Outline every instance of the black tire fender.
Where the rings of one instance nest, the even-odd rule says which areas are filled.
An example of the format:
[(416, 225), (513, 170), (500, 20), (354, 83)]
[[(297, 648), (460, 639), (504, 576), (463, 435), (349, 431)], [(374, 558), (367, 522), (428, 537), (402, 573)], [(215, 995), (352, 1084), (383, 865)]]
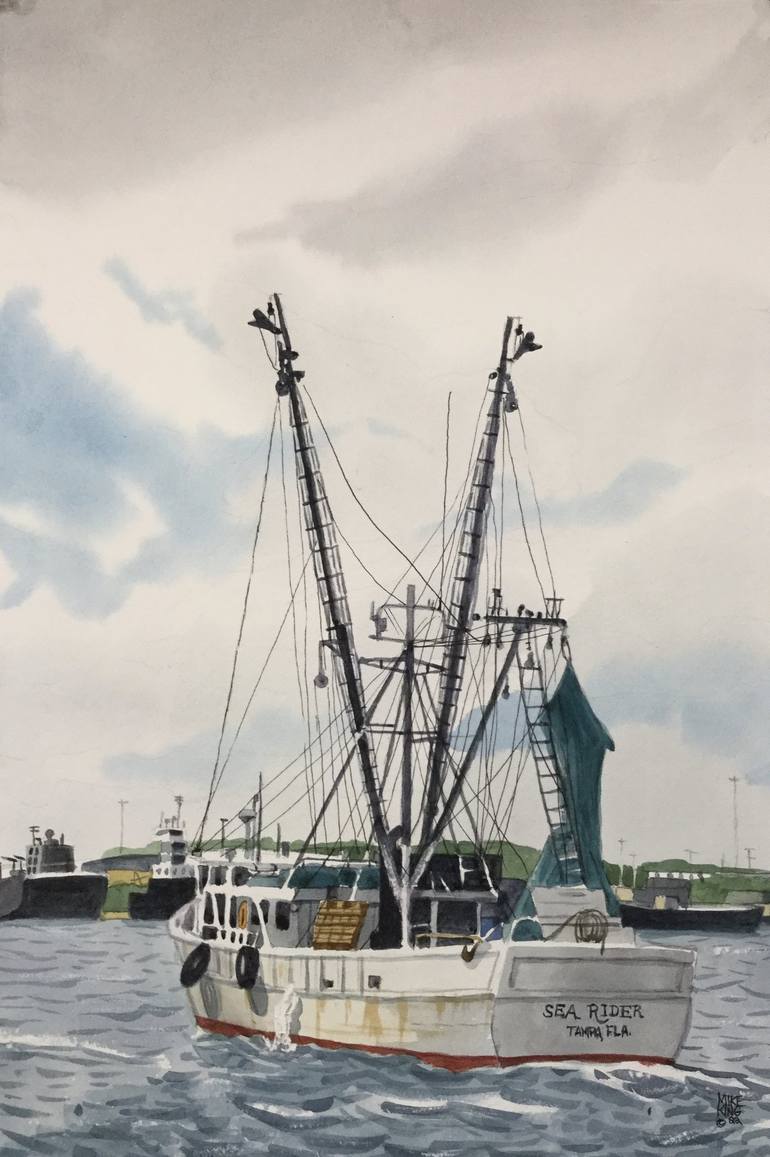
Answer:
[(235, 976), (240, 989), (252, 989), (256, 981), (260, 965), (260, 956), (258, 948), (250, 946), (242, 946), (237, 954), (235, 968)]
[(211, 949), (209, 943), (201, 942), (192, 950), (183, 963), (180, 974), (180, 983), (187, 988), (192, 987), (201, 979), (206, 972), (210, 963)]

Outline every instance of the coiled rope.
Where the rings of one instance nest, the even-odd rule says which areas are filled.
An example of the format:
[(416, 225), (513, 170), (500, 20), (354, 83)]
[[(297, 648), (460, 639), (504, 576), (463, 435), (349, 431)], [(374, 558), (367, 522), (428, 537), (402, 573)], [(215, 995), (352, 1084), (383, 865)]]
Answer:
[(597, 909), (582, 909), (570, 916), (549, 935), (545, 940), (552, 940), (563, 930), (570, 925), (573, 926), (576, 943), (601, 943), (601, 955), (604, 953), (605, 943), (609, 930), (609, 922), (606, 914)]

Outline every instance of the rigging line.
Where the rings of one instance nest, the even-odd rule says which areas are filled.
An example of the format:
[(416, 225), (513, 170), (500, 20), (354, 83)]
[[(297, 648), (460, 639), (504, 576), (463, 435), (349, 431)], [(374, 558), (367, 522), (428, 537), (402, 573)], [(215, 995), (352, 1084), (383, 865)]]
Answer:
[(214, 784), (216, 780), (229, 713), (247, 613), (255, 566), (256, 552), (261, 530), (265, 499), (268, 481), (277, 416), (279, 412), (279, 399), (276, 398), (269, 438), (260, 502), (251, 553), (249, 573), (245, 590), (241, 616), (235, 647), (228, 688), (206, 806), (198, 829), (195, 836), (195, 842), (202, 838), (215, 790)]
[[(281, 769), (264, 786), (269, 787), (275, 785), (281, 777), (287, 773), (291, 768), (308, 754), (308, 749), (304, 748)], [(323, 729), (317, 738), (313, 740), (313, 745), (331, 730), (336, 722), (339, 729), (339, 721), (346, 712), (344, 707), (339, 712)], [(293, 779), (266, 802), (264, 807), (268, 807), (277, 799), (287, 792), (294, 782)], [(202, 842), (202, 847), (206, 849), (209, 845), (216, 843), (219, 838), (217, 834)], [(341, 745), (341, 741), (332, 738), (326, 753), (331, 754), (335, 744)], [(373, 687), (376, 681), (383, 676), (386, 672), (378, 672), (369, 685), (369, 690)], [(238, 813), (227, 822), (234, 823), (238, 817)], [(248, 801), (238, 809), (241, 811)]]
[[(335, 747), (340, 751), (346, 749), (346, 735), (343, 735), (340, 726), (340, 721), (346, 713), (347, 708), (343, 707), (335, 715), (321, 734), (331, 731), (336, 723), (337, 735), (331, 737), (327, 751), (327, 761), (333, 760)], [(266, 801), (264, 806), (268, 807), (288, 791), (295, 781), (296, 777), (291, 782), (283, 787)], [(274, 783), (306, 753), (308, 749), (304, 749), (298, 755), (277, 774), (268, 786)], [(377, 681), (385, 678), (389, 672), (380, 672), (368, 685), (368, 692), (372, 691)], [(376, 694), (379, 694), (379, 687)]]
[[(285, 476), (284, 438), (282, 414), (279, 409), (280, 454), (282, 491), (289, 589), (293, 588), (288, 507)], [(297, 634), (297, 619), (295, 602), (292, 597), (291, 607), (293, 651), (301, 715), (305, 725), (309, 711), (309, 702), (306, 711), (298, 653)], [(311, 824), (314, 823), (315, 798), (309, 787), (310, 780), (309, 762), (306, 758), (304, 767), (306, 783), (308, 787), (308, 804), (310, 812)], [(303, 566), (302, 576), (304, 582), (305, 569)]]
[[(522, 528), (528, 552), (533, 568), (538, 585), (540, 589), (544, 605), (546, 600), (544, 589), (538, 570), (532, 549), (526, 526), (526, 520), (522, 503), (518, 477), (509, 439), (503, 439), (507, 447), (512, 469)], [(504, 425), (504, 429), (507, 429), (507, 421)]]
[[(265, 802), (263, 810), (268, 808), (280, 798), (286, 794), (296, 781), (296, 777)], [(280, 771), (276, 775), (270, 783), (274, 783), (305, 755), (304, 749)], [(219, 832), (203, 842), (201, 846), (202, 850), (207, 850), (212, 846), (216, 844), (219, 838)], [(226, 822), (226, 830), (239, 820), (239, 812), (247, 805), (242, 805), (234, 815)], [(333, 741), (328, 750), (329, 754), (333, 752), (334, 743)], [(332, 721), (324, 731), (328, 731), (336, 720)], [(265, 822), (273, 822), (268, 815)], [(342, 750), (342, 742), (338, 745)]]
[[(507, 768), (504, 781), (500, 790), (500, 800), (504, 799), (507, 791), (511, 771), (513, 764), (513, 757), (517, 749), (522, 752), (525, 735), (522, 735), (518, 742), (516, 739), (522, 705), (521, 696), (518, 695), (512, 733), (511, 751), (507, 759)], [(505, 762), (501, 766), (505, 766)]]
[[(310, 693), (308, 679), (308, 628), (309, 624), (307, 575), (304, 566), (306, 559), (306, 546), (302, 523), (301, 510), (301, 496), (299, 480), (295, 473), (295, 483), (297, 502), (296, 508), (299, 531), (300, 552), (303, 563), (302, 588), (303, 592), (304, 619), (303, 636), (303, 664), (302, 668), (305, 696), (307, 707), (307, 724), (308, 752), (312, 746), (310, 711)], [(321, 797), (325, 792), (323, 753), (322, 743), (319, 749), (322, 775)], [(318, 727), (318, 712), (317, 689), (314, 682), (313, 688), (314, 694), (315, 718)], [(324, 839), (328, 838), (326, 827), (326, 820), (324, 815), (323, 826)]]
[[(464, 792), (461, 792), (461, 799), (471, 829), (472, 837), (457, 815), (452, 816), (452, 822), (456, 822), (458, 826), (474, 846), (478, 843), (478, 828), (475, 824), (466, 800)], [(435, 717), (435, 706), (426, 683), (425, 691), (431, 711), (426, 711), (422, 696), (422, 689), (418, 682), (416, 686), (418, 702), (424, 718)], [(445, 781), (441, 781), (440, 792), (442, 803), (444, 799)], [(450, 766), (454, 766), (454, 761), (450, 753), (449, 760)], [(450, 833), (454, 839), (450, 824)], [(427, 783), (427, 768), (425, 778)]]
[[(503, 583), (503, 560), (505, 533), (505, 470), (506, 462), (504, 449), (501, 455), (500, 480), (500, 508), (499, 547), (499, 580), (497, 584), (500, 589), (502, 589)], [(503, 440), (505, 443), (505, 431)]]
[[(358, 800), (354, 798), (354, 802), (351, 804), (350, 789), (347, 775), (342, 778), (342, 786), (345, 792), (345, 798), (347, 802), (347, 812), (344, 825), (340, 825), (339, 835), (340, 844), (342, 841), (344, 827), (350, 822), (351, 832), (354, 837), (357, 829), (354, 814), (354, 808), (358, 808)], [(332, 693), (333, 701), (336, 706), (339, 701), (338, 696), (341, 696), (341, 692), (335, 679), (332, 685)], [(337, 730), (338, 742), (342, 743), (341, 732), (342, 734), (342, 726), (340, 722), (341, 712), (336, 715), (337, 721)], [(364, 823), (361, 814), (359, 807), (358, 814), (360, 823)]]
[(531, 468), (526, 436), (520, 404), (517, 411), (522, 435), (522, 439), (526, 457), (527, 467), (532, 488), (532, 492), (536, 507), (541, 538), (548, 570), (551, 582), (552, 592), (555, 599), (556, 587), (546, 540), (543, 527), (542, 514), (533, 476)]
[[(357, 495), (346, 473), (326, 427), (315, 405), (312, 396), (305, 385), (304, 391), (325, 436), (344, 481), (354, 500), (373, 527), (401, 556), (415, 573), (439, 600), (439, 605), (444, 606), (441, 596), (429, 582), (416, 565), (416, 561), (404, 552), (373, 518)], [(448, 608), (444, 608), (449, 613)]]
[[(487, 403), (486, 396), (483, 396), (477, 414), (464, 478), (457, 490), (455, 496), (449, 509), (452, 510), (459, 499), (459, 505), (452, 532), (446, 545), (449, 551), (453, 551), (453, 544), (464, 514), (464, 502), (463, 502), (474, 465), (477, 437), (482, 416)], [(430, 570), (428, 578), (432, 579), (441, 562), (441, 556)], [(426, 588), (422, 587), (418, 600), (422, 599)], [(431, 540), (441, 525), (440, 523), (431, 536)], [(454, 564), (450, 568), (450, 573), (454, 572)]]
[(450, 450), (450, 428), (452, 391), (450, 390), (447, 397), (445, 440), (445, 454), (443, 487), (441, 528), (442, 532), (441, 561), (441, 568), (439, 584), (439, 588), (443, 600), (445, 571), (446, 529), (447, 507), (447, 496)]
[[(300, 575), (275, 635), (248, 699), (226, 757), (222, 764), (214, 791), (218, 790), (224, 772), (229, 763), (234, 748), (241, 731), (247, 715), (269, 662), (276, 647), (292, 607), (302, 576)], [(303, 573), (307, 566), (306, 561)]]
[(278, 368), (269, 351), (265, 337), (264, 332), (261, 328), (257, 327), (262, 341), (266, 356), (274, 371), (278, 372)]

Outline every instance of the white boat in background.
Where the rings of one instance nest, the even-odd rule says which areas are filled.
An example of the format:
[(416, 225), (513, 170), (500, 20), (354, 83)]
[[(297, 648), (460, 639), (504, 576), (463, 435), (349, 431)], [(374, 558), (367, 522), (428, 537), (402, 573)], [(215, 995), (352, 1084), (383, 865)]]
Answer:
[[(485, 424), (450, 522), (445, 510), (440, 558), (427, 578), (410, 559), (415, 581), (372, 611), (373, 638), (384, 646), (377, 658), (362, 657), (356, 648), (335, 524), (303, 400), (306, 394), (278, 296), (252, 318), (278, 371), (277, 393), (289, 406), (301, 517), (307, 538), (293, 571), (302, 578), (312, 557), (318, 606), (307, 613), (305, 633), (321, 618), (323, 628), (313, 694), (316, 717), (320, 690), (328, 695), (329, 730), (317, 723), (304, 748), (304, 771), (278, 792), (284, 769), (272, 778), (281, 807), (292, 790), (307, 804), (311, 830), (295, 862), (268, 870), (237, 863), (209, 872), (195, 899), (168, 922), (195, 1019), (204, 1030), (265, 1036), (274, 1047), (319, 1046), (411, 1055), (450, 1069), (556, 1060), (673, 1062), (688, 1028), (694, 955), (686, 950), (636, 944), (634, 930), (622, 928), (601, 858), (599, 801), (602, 762), (613, 742), (589, 706), (573, 668), (560, 599), (553, 588), (536, 613), (521, 604), (510, 614), (502, 594), (503, 487), (518, 486), (508, 420), (519, 408), (510, 372), (523, 354), (539, 348), (532, 334), (508, 317), (498, 364), (485, 385)], [(519, 895), (506, 877), (503, 856), (525, 755), (537, 779), (549, 833), (541, 858)], [(303, 715), (312, 715), (305, 654), (296, 664)], [(518, 729), (503, 742), (502, 723), (512, 679)], [(293, 581), (288, 514), (286, 524), (292, 615), (301, 581)], [(208, 805), (222, 772), (216, 763)], [(505, 477), (506, 451), (513, 470)]]

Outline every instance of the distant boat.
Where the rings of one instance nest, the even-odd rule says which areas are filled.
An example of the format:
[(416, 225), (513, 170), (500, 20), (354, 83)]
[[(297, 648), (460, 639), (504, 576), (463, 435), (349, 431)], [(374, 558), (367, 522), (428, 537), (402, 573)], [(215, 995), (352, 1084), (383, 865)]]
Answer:
[(757, 929), (763, 917), (763, 906), (759, 904), (694, 904), (690, 903), (691, 881), (677, 877), (650, 876), (645, 887), (634, 891), (634, 901), (620, 901), (620, 912), (623, 925), (630, 928), (678, 931), (730, 932), (751, 932)]
[[(507, 610), (502, 593), (504, 510), (507, 454), (509, 495), (519, 484), (509, 442), (518, 405), (511, 374), (521, 355), (541, 347), (517, 319), (507, 318), (499, 360), (480, 388), (479, 433), (451, 519), (445, 509), (441, 553), (428, 579), (408, 560), (424, 587), (408, 582), (403, 600), (382, 582), (386, 598), (371, 614), (377, 654), (366, 658), (357, 650), (336, 525), (305, 405), (306, 391), (277, 294), (266, 311), (252, 315), (277, 376), (275, 431), (284, 399), (293, 435), (298, 502), (303, 529), (301, 575), (293, 586), (286, 482), (282, 475), (291, 609), (306, 616), (293, 638), (299, 697), (316, 717), (316, 739), (308, 732), (304, 771), (297, 767), (279, 807), (310, 827), (295, 864), (269, 872), (246, 864), (218, 865), (200, 883), (199, 894), (168, 922), (197, 1025), (214, 1032), (265, 1036), (275, 1049), (307, 1044), (413, 1056), (449, 1069), (561, 1060), (670, 1062), (676, 1058), (689, 1023), (694, 953), (687, 949), (637, 944), (632, 930), (622, 928), (601, 859), (600, 786), (603, 758), (614, 743), (589, 705), (574, 669), (559, 597), (542, 589), (543, 608)], [(501, 854), (527, 749), (550, 834), (520, 896), (506, 886)], [(520, 737), (502, 736), (510, 678), (516, 681)], [(320, 622), (319, 665), (312, 703), (308, 684)], [(361, 837), (357, 854), (345, 855), (345, 831)], [(443, 421), (420, 435), (444, 445)], [(327, 853), (319, 860), (307, 854), (320, 835)], [(465, 833), (473, 852), (461, 855), (455, 830)], [(218, 780), (216, 763), (202, 833)], [(518, 774), (509, 773), (516, 754), (523, 756)]]
[(199, 860), (190, 854), (181, 815), (182, 796), (175, 796), (177, 812), (169, 817), (161, 816), (156, 835), (160, 842), (159, 856), (151, 866), (149, 879), (146, 890), (132, 890), (128, 897), (128, 916), (134, 920), (167, 920), (183, 905), (192, 899), (196, 891), (196, 871)]
[(42, 839), (37, 835), (39, 828), (31, 827), (32, 841), (27, 847), (25, 856), (7, 857), (13, 864), (10, 875), (0, 881), (0, 919), (42, 918), (47, 919), (78, 918), (96, 919), (100, 914), (107, 890), (108, 882), (106, 874), (76, 868), (73, 846), (65, 842), (63, 834), (57, 839), (52, 828), (48, 829)]

